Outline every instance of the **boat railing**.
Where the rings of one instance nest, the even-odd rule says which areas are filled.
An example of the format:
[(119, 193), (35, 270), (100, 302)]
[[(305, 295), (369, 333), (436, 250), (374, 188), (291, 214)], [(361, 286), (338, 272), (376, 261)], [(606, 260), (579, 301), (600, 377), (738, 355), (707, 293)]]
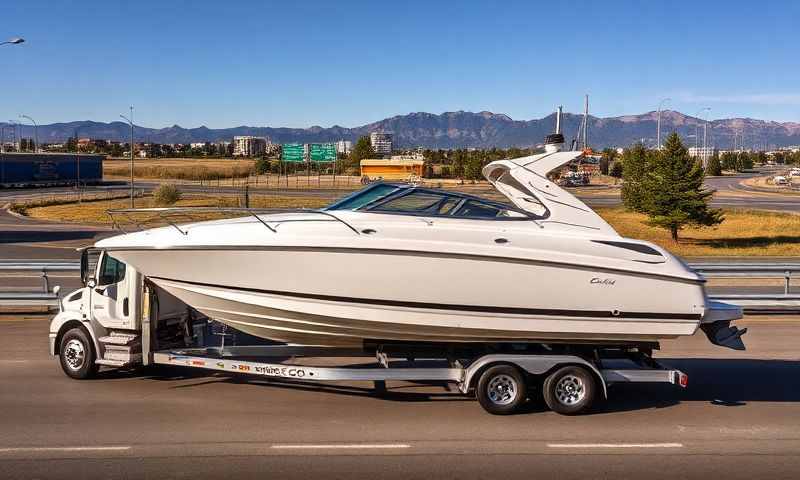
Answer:
[[(210, 217), (251, 216), (273, 233), (277, 233), (277, 224), (298, 221), (315, 221), (307, 218), (301, 219), (277, 219), (268, 221), (261, 217), (263, 215), (301, 213), (311, 213), (321, 215), (331, 220), (316, 220), (319, 221), (335, 221), (344, 225), (358, 235), (362, 234), (356, 228), (340, 217), (326, 210), (301, 208), (291, 209), (245, 208), (239, 207), (154, 207), (146, 208), (109, 209), (107, 213), (111, 219), (113, 228), (128, 234), (125, 225), (134, 225), (140, 230), (155, 226), (151, 223), (158, 220), (176, 229), (183, 235), (187, 235), (188, 231), (181, 228), (180, 218), (186, 222), (197, 221), (199, 217)], [(149, 215), (149, 220), (141, 217)]]

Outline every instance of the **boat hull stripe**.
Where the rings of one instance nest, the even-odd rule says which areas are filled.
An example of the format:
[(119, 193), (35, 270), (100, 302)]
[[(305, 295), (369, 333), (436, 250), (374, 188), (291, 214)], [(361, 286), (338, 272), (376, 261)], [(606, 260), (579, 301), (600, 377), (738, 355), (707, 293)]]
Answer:
[[(587, 317), (594, 318), (625, 318), (698, 321), (702, 318), (700, 314), (665, 313), (651, 312), (622, 312), (583, 310), (553, 309), (470, 305), (449, 304), (381, 299), (357, 298), (319, 294), (258, 289), (241, 287), (236, 287), (235, 290), (264, 294), (336, 302), (396, 307), (486, 313), (541, 316)], [(231, 290), (229, 286), (159, 277), (150, 277), (155, 279), (197, 286)]]

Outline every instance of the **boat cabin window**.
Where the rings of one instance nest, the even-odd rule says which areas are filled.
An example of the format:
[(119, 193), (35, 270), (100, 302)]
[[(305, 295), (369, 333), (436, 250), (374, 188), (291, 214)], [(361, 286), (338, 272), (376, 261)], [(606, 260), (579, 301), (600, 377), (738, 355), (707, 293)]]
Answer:
[(511, 210), (473, 200), (470, 200), (465, 202), (463, 206), (456, 211), (453, 215), (459, 217), (482, 218), (517, 217), (522, 218), (526, 217), (524, 214)]
[(125, 278), (126, 266), (123, 262), (121, 262), (107, 254), (104, 255), (97, 282), (98, 285), (109, 285), (118, 283)]
[(528, 218), (525, 214), (502, 204), (486, 201), (476, 198), (425, 190), (412, 190), (403, 195), (391, 197), (388, 199), (366, 207), (367, 212), (403, 213), (415, 215), (448, 216), (466, 218)]
[(384, 197), (396, 191), (399, 187), (395, 185), (378, 183), (358, 191), (327, 207), (330, 210), (356, 210)]
[(484, 219), (531, 219), (529, 215), (516, 207), (455, 192), (433, 190), (409, 186), (377, 183), (361, 190), (329, 206), (326, 210), (357, 210), (378, 213), (388, 213), (412, 215), (443, 216)]
[(439, 215), (446, 215), (461, 202), (461, 198), (429, 192), (424, 192), (420, 191), (397, 197), (381, 203), (369, 209), (371, 211), (394, 212), (406, 212), (422, 214)]

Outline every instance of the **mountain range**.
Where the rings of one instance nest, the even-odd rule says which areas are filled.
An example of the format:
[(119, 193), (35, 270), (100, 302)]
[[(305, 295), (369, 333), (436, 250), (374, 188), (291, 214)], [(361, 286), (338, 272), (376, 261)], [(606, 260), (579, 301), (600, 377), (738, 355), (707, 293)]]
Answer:
[[(213, 130), (207, 127), (185, 128), (175, 125), (165, 128), (135, 127), (136, 142), (178, 143), (229, 141), (233, 136), (248, 135), (266, 137), (275, 143), (297, 143), (330, 142), (344, 139), (354, 141), (359, 137), (377, 131), (394, 133), (394, 148), (489, 148), (528, 147), (541, 143), (544, 137), (554, 129), (555, 114), (533, 120), (514, 120), (506, 115), (484, 111), (478, 112), (457, 111), (434, 114), (422, 112), (400, 115), (352, 128), (337, 126), (326, 128), (315, 126), (306, 128), (264, 127), (241, 126)], [(745, 147), (769, 148), (800, 144), (800, 123), (767, 121), (747, 118), (732, 118), (709, 121), (707, 133), (707, 143), (722, 149), (732, 148), (734, 140), (740, 145), (743, 133)], [(650, 146), (656, 143), (657, 112), (652, 111), (643, 114), (604, 118), (592, 116), (588, 118), (588, 144), (597, 150), (607, 147), (623, 147), (642, 140)], [(126, 141), (129, 137), (129, 125), (122, 122), (73, 121), (38, 126), (39, 141), (43, 143), (59, 143), (74, 135), (99, 139)], [(666, 109), (661, 115), (662, 139), (670, 132), (677, 131), (689, 145), (694, 145), (696, 137), (702, 145), (704, 120)], [(583, 115), (565, 113), (562, 120), (563, 130), (568, 142), (576, 136)], [(24, 137), (33, 137), (32, 127), (24, 126)]]

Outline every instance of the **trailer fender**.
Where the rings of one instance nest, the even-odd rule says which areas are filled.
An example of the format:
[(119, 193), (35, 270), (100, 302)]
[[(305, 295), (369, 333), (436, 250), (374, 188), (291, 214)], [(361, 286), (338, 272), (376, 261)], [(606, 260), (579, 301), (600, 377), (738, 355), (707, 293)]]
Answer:
[(607, 387), (604, 377), (596, 367), (582, 358), (571, 355), (519, 355), (493, 354), (481, 357), (467, 367), (464, 372), (463, 380), (460, 386), (463, 393), (467, 393), (482, 372), (490, 366), (498, 364), (507, 364), (515, 366), (531, 375), (543, 375), (559, 367), (571, 365), (577, 365), (585, 367), (595, 375), (596, 379), (601, 387), (603, 398), (607, 398)]

